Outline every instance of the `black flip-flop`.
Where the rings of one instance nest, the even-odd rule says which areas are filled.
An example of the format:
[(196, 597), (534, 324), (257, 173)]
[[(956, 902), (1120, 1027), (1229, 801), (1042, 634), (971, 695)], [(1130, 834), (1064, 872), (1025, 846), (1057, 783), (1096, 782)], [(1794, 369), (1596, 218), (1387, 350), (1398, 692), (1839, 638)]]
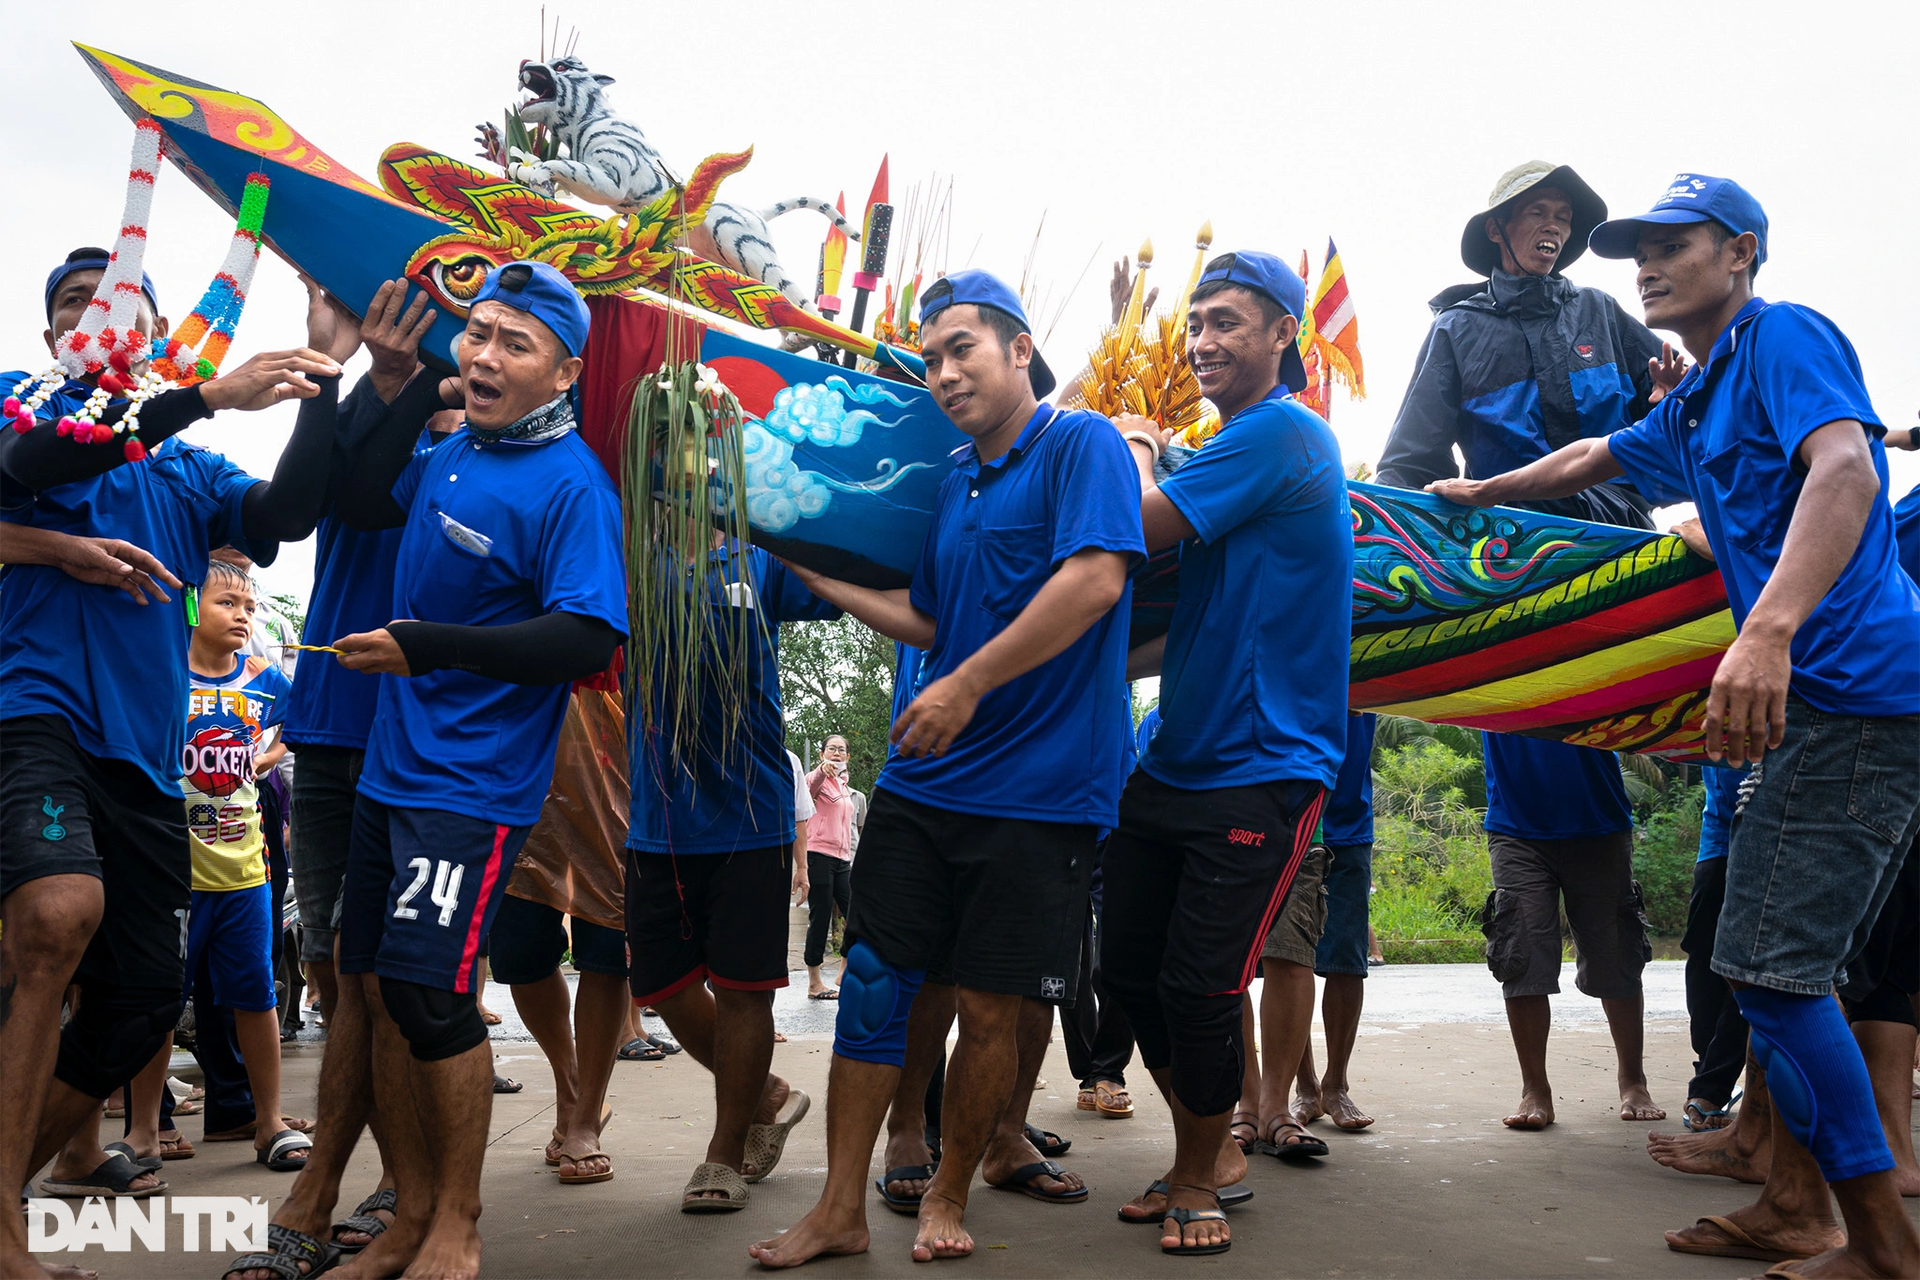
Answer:
[(267, 1147), (256, 1149), (256, 1161), (273, 1172), (298, 1172), (306, 1167), (306, 1158), (292, 1159), (291, 1152), (311, 1152), (314, 1143), (307, 1135), (291, 1129), (283, 1129), (272, 1136)]
[(810, 992), (807, 997), (810, 1001), (838, 1001), (839, 994), (837, 989), (828, 989), (820, 992)]
[(653, 1062), (663, 1061), (666, 1055), (664, 1047), (642, 1038), (637, 1037), (623, 1044), (617, 1053), (618, 1060)]
[(1065, 1155), (1072, 1146), (1072, 1140), (1062, 1139), (1056, 1134), (1046, 1132), (1031, 1124), (1027, 1124), (1024, 1131), (1027, 1139), (1043, 1157), (1050, 1160)]
[(168, 1182), (159, 1179), (154, 1187), (142, 1190), (131, 1190), (132, 1182), (153, 1172), (138, 1165), (123, 1153), (115, 1151), (84, 1178), (55, 1180), (51, 1175), (42, 1179), (36, 1188), (42, 1196), (67, 1199), (110, 1198), (144, 1198), (168, 1191)]
[(138, 1167), (148, 1171), (158, 1170), (163, 1165), (163, 1158), (159, 1156), (140, 1157), (129, 1143), (122, 1141), (108, 1144), (102, 1150), (109, 1154), (119, 1153), (124, 1155)]
[(493, 1093), (498, 1094), (512, 1094), (520, 1092), (524, 1086), (520, 1082), (496, 1073), (493, 1080)]
[[(1220, 1210), (1194, 1210), (1177, 1207), (1169, 1207), (1161, 1221), (1171, 1218), (1183, 1228), (1194, 1221), (1225, 1221), (1225, 1214)], [(1225, 1253), (1231, 1248), (1231, 1239), (1214, 1244), (1206, 1245), (1188, 1245), (1184, 1243), (1174, 1248), (1161, 1247), (1163, 1254), (1171, 1256), (1204, 1256)]]
[(916, 1215), (921, 1205), (921, 1196), (897, 1196), (887, 1191), (887, 1184), (894, 1181), (915, 1180), (931, 1180), (937, 1168), (937, 1164), (925, 1164), (896, 1167), (887, 1171), (884, 1177), (875, 1180), (876, 1189), (889, 1209), (905, 1215)]
[[(1217, 1193), (1217, 1200), (1222, 1210), (1234, 1209), (1244, 1205), (1254, 1198), (1254, 1191), (1243, 1182), (1220, 1188)], [(1138, 1225), (1161, 1225), (1165, 1216), (1133, 1217), (1119, 1211), (1118, 1215), (1120, 1222)], [(1160, 1194), (1165, 1196), (1171, 1190), (1164, 1180), (1154, 1180), (1142, 1195)]]
[(1262, 1138), (1255, 1145), (1255, 1152), (1287, 1161), (1317, 1160), (1330, 1154), (1330, 1149), (1324, 1140), (1309, 1133), (1304, 1126), (1292, 1121), (1282, 1121), (1274, 1126), (1275, 1131), (1289, 1127), (1299, 1133), (1298, 1141), (1276, 1143), (1269, 1138)]
[(995, 1189), (1010, 1191), (1038, 1200), (1051, 1203), (1081, 1203), (1088, 1198), (1089, 1190), (1086, 1186), (1062, 1191), (1046, 1191), (1029, 1185), (1032, 1180), (1042, 1175), (1061, 1180), (1065, 1171), (1062, 1166), (1050, 1160), (1024, 1165), (1017, 1169), (1007, 1179), (987, 1184)]
[(670, 1056), (682, 1053), (682, 1046), (663, 1035), (657, 1035), (650, 1037), (650, 1043), (659, 1047), (664, 1054)]

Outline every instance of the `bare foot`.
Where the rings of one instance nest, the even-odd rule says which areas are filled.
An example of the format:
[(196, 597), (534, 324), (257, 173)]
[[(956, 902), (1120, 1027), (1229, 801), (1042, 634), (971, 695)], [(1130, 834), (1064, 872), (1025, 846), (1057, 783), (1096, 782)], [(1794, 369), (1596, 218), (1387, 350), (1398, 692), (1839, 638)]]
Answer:
[[(405, 1272), (415, 1260), (426, 1238), (428, 1222), (406, 1214), (396, 1218), (388, 1230), (376, 1237), (359, 1253), (347, 1260), (332, 1273), (344, 1280), (381, 1280)], [(275, 1280), (269, 1273), (256, 1273), (261, 1280)]]
[(1312, 1121), (1328, 1113), (1324, 1103), (1317, 1086), (1311, 1091), (1297, 1085), (1290, 1111), (1296, 1123), (1304, 1129)]
[(1666, 1112), (1652, 1102), (1645, 1080), (1623, 1084), (1620, 1091), (1621, 1101), (1619, 1114), (1622, 1121), (1656, 1121), (1666, 1118)]
[(1360, 1110), (1345, 1090), (1326, 1091), (1324, 1085), (1318, 1102), (1339, 1129), (1350, 1131), (1357, 1131), (1365, 1129), (1374, 1123), (1374, 1118)]
[(1794, 1275), (1811, 1278), (1864, 1278), (1868, 1280), (1877, 1280), (1885, 1274), (1844, 1245), (1827, 1251), (1795, 1265)]
[(748, 1254), (764, 1268), (775, 1269), (798, 1266), (816, 1257), (858, 1254), (869, 1250), (869, 1234), (862, 1209), (845, 1218), (835, 1218), (822, 1204), (817, 1206), (798, 1223), (782, 1234), (749, 1246)]
[(759, 1104), (753, 1117), (753, 1124), (772, 1124), (778, 1120), (778, 1115), (791, 1093), (791, 1087), (785, 1079), (770, 1073)]
[(1742, 1146), (1740, 1125), (1725, 1130), (1680, 1134), (1649, 1133), (1647, 1139), (1649, 1156), (1658, 1163), (1682, 1173), (1726, 1177), (1748, 1184), (1764, 1184), (1770, 1167), (1770, 1145), (1763, 1141), (1752, 1150)]
[[(1785, 1218), (1764, 1208), (1761, 1203), (1742, 1207), (1723, 1216), (1763, 1250), (1775, 1251), (1793, 1258), (1808, 1258), (1845, 1243), (1845, 1234), (1839, 1223), (1826, 1215), (1818, 1218), (1797, 1216)], [(1744, 1243), (1732, 1237), (1715, 1223), (1704, 1220), (1686, 1228), (1664, 1233), (1668, 1246), (1677, 1252), (1696, 1253), (1704, 1246), (1739, 1247)]]
[(1686, 1114), (1692, 1117), (1693, 1133), (1727, 1128), (1733, 1121), (1734, 1115), (1725, 1107), (1716, 1105), (1706, 1098), (1690, 1097), (1686, 1104)]
[[(934, 1164), (931, 1151), (925, 1143), (920, 1127), (916, 1126), (912, 1129), (889, 1135), (884, 1154), (885, 1168), (891, 1169)], [(930, 1179), (899, 1179), (885, 1183), (888, 1194), (897, 1198), (915, 1198), (923, 1196), (931, 1181)]]
[(973, 1239), (963, 1226), (964, 1206), (949, 1199), (929, 1195), (923, 1196), (919, 1213), (919, 1227), (910, 1253), (914, 1262), (929, 1262), (939, 1258), (963, 1257), (972, 1254), (974, 1247)]
[(464, 1219), (438, 1219), (411, 1264), (403, 1274), (404, 1280), (478, 1280), (481, 1256), (481, 1239), (475, 1222)]
[[(1163, 1251), (1206, 1246), (1229, 1242), (1232, 1231), (1223, 1219), (1212, 1218), (1188, 1222), (1182, 1227), (1169, 1217), (1163, 1221), (1163, 1233), (1160, 1244)], [(1217, 1196), (1212, 1189), (1174, 1183), (1167, 1208), (1182, 1208), (1190, 1210), (1213, 1210), (1219, 1208)]]
[(1516, 1111), (1503, 1119), (1503, 1123), (1511, 1129), (1531, 1131), (1543, 1130), (1554, 1122), (1555, 1114), (1550, 1092), (1534, 1093), (1530, 1091), (1524, 1093)]

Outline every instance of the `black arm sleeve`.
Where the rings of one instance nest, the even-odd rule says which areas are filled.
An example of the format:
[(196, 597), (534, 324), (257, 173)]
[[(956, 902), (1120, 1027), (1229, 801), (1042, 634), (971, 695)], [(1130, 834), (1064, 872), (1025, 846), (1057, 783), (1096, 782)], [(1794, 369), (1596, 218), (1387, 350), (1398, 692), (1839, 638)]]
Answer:
[(393, 622), (387, 629), (402, 650), (413, 675), (446, 669), (464, 671), (507, 683), (526, 685), (554, 685), (595, 675), (607, 669), (623, 636), (604, 620), (571, 613), (557, 612), (520, 623), (496, 626), (472, 626), (415, 621)]
[(272, 481), (253, 486), (243, 497), (242, 528), (249, 541), (297, 542), (311, 535), (324, 508), (337, 429), (339, 377), (312, 377), (319, 393), (301, 402), (292, 436), (279, 458)]
[[(43, 420), (28, 432), (0, 431), (0, 470), (28, 489), (37, 491), (97, 476), (128, 462), (122, 446), (82, 444), (58, 434), (55, 420)], [(141, 413), (136, 435), (149, 450), (197, 421), (211, 416), (198, 386), (167, 391), (147, 402)], [(123, 402), (110, 406), (99, 421), (106, 425), (118, 424), (130, 406)]]
[(339, 489), (334, 512), (347, 526), (362, 530), (393, 528), (404, 524), (407, 512), (394, 501), (391, 491), (413, 455), (420, 432), (433, 415), (446, 407), (439, 397), (440, 375), (427, 368), (417, 373), (354, 450), (345, 482)]
[(1455, 478), (1460, 472), (1452, 450), (1456, 442), (1459, 403), (1458, 373), (1449, 336), (1436, 325), (1430, 331), (1416, 360), (1416, 370), (1384, 447), (1375, 478), (1380, 484), (1417, 490), (1436, 480)]

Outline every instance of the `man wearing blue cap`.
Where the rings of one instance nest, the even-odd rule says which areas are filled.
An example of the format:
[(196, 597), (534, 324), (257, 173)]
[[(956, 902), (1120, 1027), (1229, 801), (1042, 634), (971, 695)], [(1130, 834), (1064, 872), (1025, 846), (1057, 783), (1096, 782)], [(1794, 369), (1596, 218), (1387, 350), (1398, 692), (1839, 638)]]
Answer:
[(815, 593), (899, 642), (927, 650), (916, 693), (891, 732), (899, 749), (877, 779), (857, 861), (828, 1104), (829, 1181), (815, 1209), (790, 1231), (749, 1250), (766, 1267), (794, 1266), (820, 1254), (864, 1252), (868, 1243), (864, 1199), (868, 1161), (905, 1061), (909, 1013), (923, 981), (957, 988), (959, 1039), (945, 1076), (942, 1159), (919, 1203), (914, 1259), (961, 1256), (974, 1249), (962, 1221), (976, 1165), (991, 1185), (1052, 1202), (1084, 1202), (1085, 1185), (1036, 1152), (1003, 1117), (1038, 1065), (1016, 1049), (1020, 1029), (1052, 1019), (1051, 1005), (1072, 1000), (1097, 830), (1115, 822), (1120, 781), (1111, 766), (1130, 728), (1121, 691), (1126, 663), (1127, 569), (1144, 554), (1125, 445), (1101, 417), (1038, 403), (1054, 386), (1016, 294), (988, 273), (970, 270), (935, 282), (923, 296), (921, 318), (928, 387), (952, 422), (970, 438), (943, 484), (911, 588), (882, 592), (801, 573)]
[[(1169, 1174), (1121, 1211), (1123, 1221), (1162, 1224), (1161, 1250), (1178, 1255), (1222, 1253), (1231, 1245), (1218, 1190), (1245, 1177), (1245, 1157), (1229, 1140), (1228, 1120), (1243, 1081), (1242, 996), (1256, 974), (1264, 942), (1311, 847), (1322, 807), (1345, 754), (1351, 602), (1351, 521), (1339, 448), (1325, 421), (1290, 398), (1306, 384), (1296, 340), (1306, 301), (1300, 277), (1272, 254), (1242, 251), (1209, 261), (1189, 304), (1186, 359), (1225, 423), (1203, 450), (1157, 484), (1153, 470), (1164, 434), (1142, 418), (1121, 419), (1136, 465), (1147, 548), (1181, 547), (1181, 587), (1161, 658), (1161, 720), (1122, 796), (1120, 819), (1104, 855), (1103, 971), (1134, 1028), (1141, 1055), (1172, 1111), (1177, 1147)], [(1281, 1062), (1290, 1074), (1298, 1051)]]
[[(1462, 232), (1461, 257), (1486, 283), (1454, 287), (1433, 298), (1434, 320), (1377, 469), (1380, 483), (1413, 489), (1457, 474), (1456, 445), (1470, 477), (1483, 478), (1515, 469), (1577, 439), (1602, 437), (1639, 419), (1677, 370), (1659, 362), (1663, 344), (1601, 290), (1578, 288), (1561, 273), (1585, 251), (1588, 232), (1606, 216), (1606, 205), (1571, 167), (1530, 160), (1500, 176), (1484, 210), (1469, 218)], [(1499, 909), (1487, 913), (1491, 951), (1518, 958), (1498, 971), (1521, 1071), (1523, 1098), (1504, 1123), (1517, 1129), (1542, 1129), (1554, 1121), (1553, 1092), (1545, 1064), (1553, 995), (1560, 990), (1562, 901), (1578, 955), (1577, 988), (1601, 1001), (1615, 1045), (1622, 1120), (1658, 1120), (1665, 1115), (1650, 1099), (1644, 1070), (1642, 970), (1649, 952), (1632, 867), (1632, 812), (1614, 754), (1520, 735), (1483, 734), (1488, 801), (1485, 819)], [(1528, 504), (1551, 514), (1642, 528), (1651, 527), (1646, 500), (1627, 485), (1603, 484), (1556, 501)]]
[(1601, 257), (1633, 257), (1647, 322), (1675, 333), (1697, 363), (1644, 422), (1604, 439), (1580, 441), (1504, 477), (1432, 485), (1441, 496), (1478, 505), (1563, 495), (1624, 475), (1656, 503), (1694, 502), (1727, 588), (1739, 633), (1718, 667), (1704, 712), (1705, 749), (1716, 759), (1754, 763), (1755, 789), (1733, 829), (1712, 969), (1733, 983), (1758, 1064), (1766, 1071), (1774, 1117), (1770, 1187), (1760, 1203), (1731, 1216), (1739, 1229), (1764, 1238), (1782, 1197), (1825, 1204), (1816, 1187), (1822, 1177), (1841, 1205), (1848, 1243), (1801, 1268), (1800, 1275), (1920, 1275), (1920, 1237), (1902, 1210), (1892, 1156), (1876, 1113), (1867, 1066), (1832, 994), (1860, 953), (1920, 825), (1920, 591), (1899, 567), (1881, 425), (1850, 343), (1832, 322), (1806, 307), (1756, 298), (1752, 279), (1766, 257), (1768, 223), (1758, 202), (1732, 180), (1682, 173), (1647, 214), (1597, 226), (1589, 243)]
[[(379, 1098), (398, 1202), (395, 1221), (355, 1262), (368, 1275), (392, 1274), (411, 1265), (428, 1274), (473, 1274), (479, 1266), (479, 1184), (492, 1097), (491, 1059), (475, 996), (484, 976), (483, 946), (518, 853), (547, 796), (570, 681), (605, 670), (627, 629), (619, 499), (600, 462), (575, 432), (569, 392), (579, 373), (590, 317), (566, 277), (545, 263), (514, 263), (491, 274), (476, 297), (456, 350), (459, 380), (416, 376), (363, 448), (335, 512), (352, 527), (402, 526), (390, 624), (334, 640), (342, 667), (384, 676), (358, 790), (338, 931), (338, 980), (360, 982), (372, 1030), (371, 1096)], [(431, 414), (464, 398), (465, 427), (430, 451), (414, 447)], [(321, 1263), (331, 1251), (312, 1231), (276, 1223), (281, 1252)], [(329, 1145), (358, 1139), (323, 1126), (312, 1162), (336, 1170), (344, 1161)], [(325, 1070), (352, 1073), (365, 1066), (328, 1055)], [(268, 1274), (251, 1255), (233, 1264), (238, 1273)]]
[[(156, 1053), (177, 1018), (183, 985), (181, 923), (189, 904), (189, 849), (178, 785), (189, 630), (170, 601), (147, 609), (48, 565), (10, 565), (0, 600), (0, 885), (8, 927), (0, 973), (8, 1004), (0, 1051), (0, 1182), (20, 1185)], [(314, 527), (334, 435), (338, 374), (358, 340), (316, 290), (305, 348), (257, 355), (218, 378), (147, 400), (134, 435), (146, 460), (132, 463), (126, 446), (80, 444), (57, 425), (93, 395), (92, 380), (67, 380), (24, 430), (0, 430), (0, 519), (44, 533), (113, 536), (145, 549), (189, 591), (198, 585), (213, 547), (235, 542), (270, 563), (280, 541), (305, 537)], [(260, 409), (289, 398), (305, 402), (271, 483), (257, 481), (220, 456), (172, 437), (218, 409)], [(53, 270), (45, 294), (49, 349), (77, 324), (102, 276), (105, 253), (81, 249)], [(0, 1221), (0, 1273), (32, 1272), (21, 1222)], [(92, 1171), (106, 1189), (152, 1181), (118, 1156)], [(144, 335), (165, 332), (148, 282), (136, 322)], [(60, 997), (71, 981), (85, 991), (79, 1013), (61, 1029)], [(130, 406), (119, 400), (101, 414), (102, 424), (119, 422)], [(0, 374), (8, 392), (29, 375)]]

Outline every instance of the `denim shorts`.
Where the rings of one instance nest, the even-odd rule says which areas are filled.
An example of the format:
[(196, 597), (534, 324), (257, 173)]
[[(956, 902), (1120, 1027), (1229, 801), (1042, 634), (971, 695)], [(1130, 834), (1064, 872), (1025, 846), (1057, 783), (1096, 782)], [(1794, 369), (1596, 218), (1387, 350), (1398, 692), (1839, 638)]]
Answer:
[(1920, 716), (1856, 717), (1825, 713), (1790, 694), (1784, 742), (1754, 768), (1754, 792), (1733, 821), (1725, 898), (1713, 954), (1712, 970), (1728, 979), (1791, 993), (1824, 996), (1845, 981), (1846, 964), (1864, 949), (1872, 926), (1896, 881), (1902, 855), (1920, 824)]
[(1318, 943), (1313, 967), (1319, 977), (1341, 974), (1366, 978), (1368, 970), (1368, 935), (1372, 844), (1329, 846), (1329, 865), (1325, 876), (1326, 922)]

